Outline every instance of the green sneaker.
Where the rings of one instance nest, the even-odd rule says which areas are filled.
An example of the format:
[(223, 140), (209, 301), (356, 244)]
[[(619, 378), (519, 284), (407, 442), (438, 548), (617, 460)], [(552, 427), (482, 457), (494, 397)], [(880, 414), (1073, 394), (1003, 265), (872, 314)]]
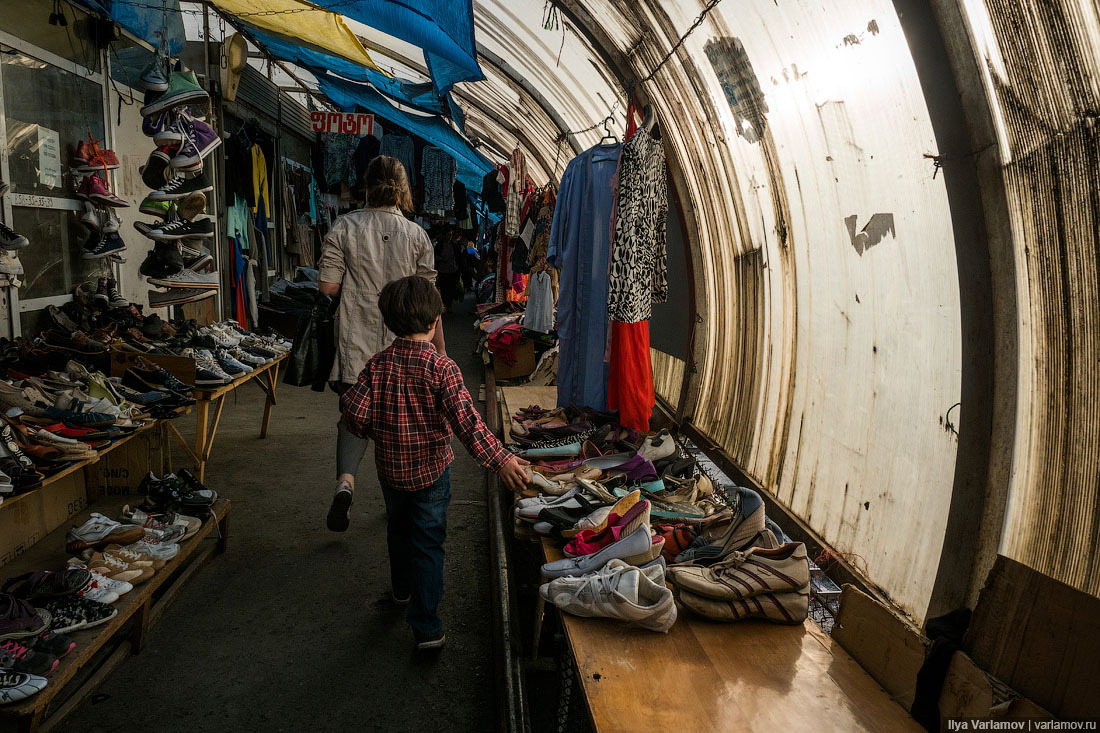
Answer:
[(171, 72), (167, 90), (151, 99), (140, 111), (141, 115), (145, 117), (156, 114), (177, 106), (194, 102), (207, 100), (210, 96), (199, 84), (193, 71), (185, 72)]
[(139, 208), (140, 213), (159, 217), (162, 219), (166, 219), (172, 207), (172, 201), (156, 201), (147, 196), (142, 202)]

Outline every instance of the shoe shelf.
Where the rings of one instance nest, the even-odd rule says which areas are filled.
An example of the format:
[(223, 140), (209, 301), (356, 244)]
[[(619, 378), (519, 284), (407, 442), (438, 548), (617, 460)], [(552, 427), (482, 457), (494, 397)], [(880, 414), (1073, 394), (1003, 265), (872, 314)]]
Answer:
[(273, 409), (277, 402), (276, 392), (281, 364), (289, 357), (288, 353), (225, 385), (212, 389), (196, 388), (193, 394), (196, 403), (194, 407), (197, 422), (194, 442), (189, 442), (172, 423), (168, 423), (169, 431), (195, 465), (195, 474), (201, 482), (204, 478), (206, 465), (211, 455), (226, 396), (246, 383), (253, 383), (265, 392), (266, 398), (259, 438), (266, 438), (270, 424)]
[[(194, 537), (180, 544), (180, 552), (151, 578), (120, 598), (112, 607), (117, 610), (117, 615), (101, 626), (68, 634), (77, 644), (76, 649), (64, 658), (48, 678), (50, 683), (43, 691), (21, 702), (0, 706), (0, 728), (13, 722), (19, 731), (30, 732), (54, 728), (85, 699), (127, 656), (141, 652), (148, 631), (178, 594), (179, 590), (214, 553), (224, 551), (227, 545), (231, 502), (220, 498), (210, 509), (211, 515)], [(0, 567), (0, 577), (12, 577), (29, 571), (61, 568), (68, 557), (64, 551), (68, 524), (53, 532), (10, 563)], [(94, 509), (110, 516), (118, 516), (123, 504), (133, 499), (120, 499), (113, 504), (105, 500), (72, 518), (77, 525), (86, 520)], [(99, 652), (108, 646), (112, 647), (105, 657)]]
[[(536, 658), (523, 663), (537, 665), (544, 620), (551, 612), (559, 619), (595, 731), (675, 730), (689, 726), (700, 731), (846, 730), (921, 731), (920, 727), (848, 653), (809, 619), (797, 627), (752, 621), (724, 624), (693, 616), (682, 608), (668, 634), (624, 626), (610, 619), (580, 617), (558, 611), (537, 597), (533, 622), (523, 633), (532, 633), (531, 649)], [(500, 407), (492, 421), (504, 429), (513, 413), (527, 406), (556, 404), (556, 388), (502, 387), (496, 405), (490, 400), (486, 407)], [(561, 548), (549, 538), (534, 536), (531, 541), (540, 543), (544, 563), (563, 559)], [(490, 489), (512, 496), (491, 477)], [(493, 389), (496, 380), (486, 374), (486, 386)], [(512, 535), (510, 521), (503, 532)], [(509, 598), (498, 599), (508, 609)]]
[(115, 440), (108, 446), (98, 451), (96, 457), (60, 464), (56, 470), (48, 475), (36, 486), (13, 496), (6, 497), (0, 505), (0, 513), (13, 506), (22, 500), (32, 496), (36, 492), (47, 488), (79, 470), (95, 465), (107, 455), (124, 445), (145, 432), (157, 429), (162, 423), (169, 422), (176, 417), (188, 414), (191, 410), (191, 406), (178, 409), (173, 418), (165, 418), (157, 420), (141, 427), (122, 437)]

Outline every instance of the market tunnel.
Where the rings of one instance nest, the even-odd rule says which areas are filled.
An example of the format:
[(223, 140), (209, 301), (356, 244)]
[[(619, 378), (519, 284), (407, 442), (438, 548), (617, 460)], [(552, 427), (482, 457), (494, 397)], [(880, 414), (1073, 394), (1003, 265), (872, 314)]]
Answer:
[[(476, 226), (425, 202), (414, 218), (434, 237), (440, 227), (470, 232), (471, 247), (498, 264), (486, 296), (474, 291), (443, 318), (448, 339), (471, 351), (470, 325), (519, 320), (538, 269), (578, 299), (558, 302), (557, 381), (542, 368), (502, 372), (493, 336), (478, 331), (485, 360), (456, 358), (487, 422), (510, 442), (533, 426), (511, 418), (544, 394), (562, 407), (577, 403), (562, 377), (600, 382), (588, 413), (608, 410), (608, 355), (624, 319), (644, 328), (644, 350), (610, 379), (637, 379), (651, 399), (643, 430), (667, 428), (719, 487), (741, 487), (761, 496), (782, 537), (809, 550), (822, 619), (808, 620), (839, 672), (834, 682), (763, 711), (722, 697), (763, 693), (760, 679), (725, 677), (696, 722), (704, 730), (849, 726), (886, 730), (956, 718), (1097, 720), (1096, 632), (1087, 622), (1100, 605), (1100, 142), (1100, 8), (1090, 0), (831, 0), (785, 3), (762, 0), (435, 0), (410, 5), (392, 0), (26, 1), (27, 13), (0, 21), (5, 148), (3, 221), (41, 234), (50, 208), (75, 221), (82, 203), (39, 163), (18, 162), (33, 140), (89, 130), (123, 157), (115, 188), (135, 209), (119, 209), (126, 238), (144, 192), (141, 72), (160, 44), (191, 71), (212, 100), (208, 121), (223, 140), (207, 210), (219, 229), (208, 242), (217, 272), (232, 276), (233, 139), (254, 124), (297, 174), (317, 178), (332, 147), (364, 115), (387, 134), (410, 136), (410, 179), (430, 177), (423, 148), (441, 151)], [(486, 555), (482, 613), (492, 616), (491, 680), (483, 698), (500, 730), (551, 730), (553, 713), (569, 729), (621, 730), (682, 719), (675, 693), (642, 700), (626, 663), (593, 673), (593, 655), (652, 661), (645, 631), (590, 624), (538, 599), (540, 546), (521, 541), (509, 491), (490, 472), (487, 492), (462, 495), (489, 508), (473, 545)], [(237, 318), (249, 296), (263, 309), (303, 283), (295, 266), (316, 267), (324, 238), (315, 212), (278, 202), (269, 243), (255, 284), (224, 280), (207, 318)], [(553, 254), (521, 277), (509, 258), (525, 222), (564, 249), (570, 237), (616, 238), (615, 216), (656, 220), (657, 258), (623, 276), (597, 257), (594, 270), (571, 275)], [(5, 312), (11, 337), (33, 337), (82, 280), (75, 264), (47, 288), (33, 274), (80, 254), (74, 236), (45, 251), (28, 231), (23, 289), (8, 281)], [(0, 549), (5, 564), (61, 524), (0, 506), (0, 527), (18, 527)], [(586, 298), (636, 282), (668, 284), (635, 318), (608, 318), (608, 304)], [(657, 194), (618, 174), (638, 125), (652, 148)], [(807, 654), (744, 622), (725, 653)], [(147, 303), (140, 258), (104, 266), (130, 303)], [(554, 210), (541, 222), (538, 202), (513, 232), (511, 202), (497, 210), (489, 199), (523, 194), (523, 183)], [(284, 386), (266, 450), (278, 450), (280, 410), (315, 414), (302, 389)], [(72, 97), (94, 109), (91, 122), (39, 108), (31, 97), (37, 83), (48, 85), (46, 108)], [(693, 670), (702, 646), (728, 644), (709, 624), (669, 664)], [(291, 340), (311, 317), (300, 301), (291, 320), (243, 319), (241, 327), (273, 325)], [(346, 213), (363, 189), (350, 179), (327, 190), (333, 215)], [(209, 456), (202, 405), (199, 434), (183, 461)], [(970, 671), (981, 681), (978, 703), (957, 691)], [(542, 353), (554, 338), (519, 328), (511, 326)], [(162, 300), (173, 316), (203, 320), (202, 310), (173, 311), (183, 300)], [(596, 205), (600, 185), (615, 197), (615, 214)], [(327, 394), (323, 429), (335, 422), (336, 397)], [(520, 189), (499, 185), (520, 160)], [(295, 179), (270, 163), (293, 200)], [(598, 339), (595, 357), (568, 339)], [(670, 639), (691, 615), (682, 603)], [(943, 629), (970, 608), (962, 631)], [(459, 461), (461, 476), (482, 475)]]

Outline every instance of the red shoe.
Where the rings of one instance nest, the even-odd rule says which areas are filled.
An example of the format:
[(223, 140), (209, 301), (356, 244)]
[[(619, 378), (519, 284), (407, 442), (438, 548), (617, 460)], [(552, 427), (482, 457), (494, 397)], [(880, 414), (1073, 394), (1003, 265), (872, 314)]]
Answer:
[(83, 180), (77, 192), (78, 197), (104, 206), (119, 207), (129, 207), (129, 203), (111, 192), (103, 179), (95, 175), (88, 175)]
[(120, 164), (116, 153), (109, 149), (100, 149), (98, 140), (94, 140), (90, 134), (87, 142), (83, 141), (79, 142), (73, 159), (80, 164), (76, 169), (79, 173), (89, 174), (99, 170), (110, 170), (117, 169)]

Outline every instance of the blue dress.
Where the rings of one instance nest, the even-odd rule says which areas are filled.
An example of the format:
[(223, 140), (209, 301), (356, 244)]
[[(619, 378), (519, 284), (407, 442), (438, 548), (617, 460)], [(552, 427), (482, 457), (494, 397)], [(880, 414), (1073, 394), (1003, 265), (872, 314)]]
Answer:
[(561, 272), (558, 303), (558, 331), (560, 343), (558, 382), (558, 407), (573, 404), (604, 410), (607, 405), (608, 364), (607, 360), (608, 318), (607, 302), (610, 247), (610, 222), (613, 203), (611, 180), (616, 171), (621, 144), (608, 146), (598, 145), (582, 153), (571, 161), (563, 174), (550, 234), (547, 261)]

